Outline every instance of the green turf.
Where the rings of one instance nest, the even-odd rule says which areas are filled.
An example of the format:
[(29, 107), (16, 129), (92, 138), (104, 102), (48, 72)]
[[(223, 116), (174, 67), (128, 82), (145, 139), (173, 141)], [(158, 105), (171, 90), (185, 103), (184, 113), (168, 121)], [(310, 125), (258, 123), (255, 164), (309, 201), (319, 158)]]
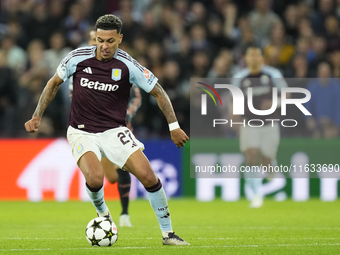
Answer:
[[(67, 202), (63, 203), (51, 202), (32, 203), (28, 202), (0, 202), (0, 254), (119, 254), (211, 254), (340, 254), (340, 201), (328, 203), (317, 200), (312, 200), (308, 202), (277, 202), (270, 200), (265, 201), (264, 207), (259, 209), (250, 209), (248, 201), (242, 200), (238, 202), (229, 203), (218, 200), (211, 202), (201, 203), (194, 200), (185, 199), (181, 200), (170, 200), (169, 203), (174, 229), (178, 235), (190, 243), (191, 247), (171, 247), (162, 245), (159, 227), (148, 201), (142, 200), (133, 201), (130, 205), (130, 212), (133, 228), (118, 228), (119, 234), (119, 240), (111, 247), (91, 247), (87, 242), (84, 234), (86, 224), (96, 215), (92, 204), (83, 202)], [(116, 201), (106, 202), (112, 211), (114, 221), (118, 222), (120, 204)]]

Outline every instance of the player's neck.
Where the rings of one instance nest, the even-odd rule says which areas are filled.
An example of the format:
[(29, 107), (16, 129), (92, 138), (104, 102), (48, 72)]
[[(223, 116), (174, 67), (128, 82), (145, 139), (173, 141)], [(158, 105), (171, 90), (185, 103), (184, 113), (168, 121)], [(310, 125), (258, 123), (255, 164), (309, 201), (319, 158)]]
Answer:
[(113, 57), (112, 57), (109, 59), (105, 59), (101, 57), (101, 56), (96, 54), (96, 59), (102, 62), (107, 62), (113, 59)]
[(258, 66), (260, 67), (248, 67), (248, 68), (250, 72), (250, 74), (256, 74), (260, 73), (262, 66)]

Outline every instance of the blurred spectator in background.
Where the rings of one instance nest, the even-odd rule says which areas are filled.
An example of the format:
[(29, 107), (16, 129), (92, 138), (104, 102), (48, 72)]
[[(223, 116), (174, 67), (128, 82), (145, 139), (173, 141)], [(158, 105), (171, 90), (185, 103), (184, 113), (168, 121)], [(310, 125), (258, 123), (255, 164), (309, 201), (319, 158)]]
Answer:
[(59, 31), (63, 29), (63, 24), (65, 8), (65, 1), (51, 1), (49, 5), (49, 11), (48, 9), (49, 15), (49, 21), (51, 29), (51, 33), (57, 31)]
[(84, 9), (82, 5), (82, 2), (77, 2), (71, 6), (68, 16), (66, 17), (64, 25), (66, 30), (66, 35), (72, 47), (75, 48), (82, 43), (87, 40), (87, 33), (89, 25), (89, 21), (85, 18), (87, 14)]
[(317, 75), (317, 70), (320, 62), (325, 61), (326, 59), (326, 53), (327, 43), (324, 37), (320, 36), (315, 36), (312, 41), (311, 45), (311, 49), (308, 51), (307, 58), (309, 63), (309, 67), (311, 72), (312, 77), (316, 77)]
[[(26, 87), (20, 87), (19, 91), (18, 104), (18, 136), (24, 136), (25, 130), (21, 128), (25, 119), (30, 118), (32, 114), (32, 110), (34, 111), (35, 107), (38, 102), (41, 92), (45, 85), (46, 81), (37, 75), (32, 75), (34, 76), (30, 76)], [(41, 131), (34, 135), (34, 137), (46, 137), (61, 136), (65, 132), (60, 132), (66, 129), (66, 123), (61, 123), (62, 115), (64, 111), (62, 98), (60, 93), (58, 93), (53, 101), (57, 101), (54, 103), (52, 102), (49, 108), (50, 109), (46, 109), (46, 120), (42, 123), (43, 127)]]
[(28, 53), (28, 63), (25, 71), (21, 76), (19, 81), (21, 87), (26, 87), (31, 85), (29, 83), (32, 78), (33, 77), (37, 77), (42, 80), (47, 82), (48, 72), (48, 65), (45, 57), (44, 50), (44, 45), (42, 41), (38, 39), (35, 39), (29, 43), (27, 51)]
[(138, 35), (134, 40), (132, 46), (132, 56), (135, 58), (145, 57), (147, 53), (148, 49), (148, 43), (146, 38), (141, 35)]
[(219, 55), (214, 59), (214, 62), (212, 67), (207, 75), (207, 78), (223, 78), (232, 77), (233, 73), (235, 72), (233, 64), (233, 57), (230, 51), (228, 50), (222, 50), (224, 51), (220, 51)]
[(295, 55), (301, 55), (307, 57), (307, 55), (310, 49), (311, 45), (310, 41), (307, 38), (303, 37), (299, 37), (297, 41), (295, 51)]
[(6, 24), (8, 22), (13, 19), (15, 19), (19, 20), (21, 24), (23, 24), (28, 21), (28, 16), (30, 12), (31, 8), (35, 1), (33, 0), (22, 1), (20, 0), (3, 0), (1, 3), (0, 23)]
[(340, 0), (334, 0), (336, 1), (335, 13), (339, 18), (340, 16)]
[(132, 15), (132, 10), (130, 4), (123, 9), (121, 9), (121, 19), (124, 25), (122, 28), (122, 32), (124, 36), (124, 41), (130, 44), (132, 43), (135, 37), (139, 32), (142, 28), (142, 27), (139, 23), (135, 21)]
[(0, 53), (6, 60), (6, 65), (13, 69), (16, 76), (20, 76), (25, 69), (26, 68), (27, 58), (25, 51), (20, 47), (16, 44), (15, 37), (9, 35), (4, 38), (3, 38), (1, 42)]
[(162, 45), (156, 42), (153, 43), (149, 44), (148, 48), (148, 52), (147, 57), (149, 61), (151, 70), (152, 69), (155, 68), (157, 68), (157, 66), (162, 67), (164, 60), (164, 56), (165, 52), (163, 52)]
[(340, 37), (339, 22), (337, 17), (335, 16), (328, 16), (325, 21), (325, 34), (324, 34), (327, 45), (326, 50), (327, 48), (327, 52), (330, 52), (337, 49), (340, 49)]
[(221, 20), (217, 17), (214, 17), (209, 19), (208, 24), (208, 39), (210, 46), (213, 50), (212, 54), (213, 58), (217, 56), (219, 50), (226, 47), (228, 48), (232, 48), (233, 46), (233, 41), (228, 37), (231, 33), (231, 31), (225, 31), (225, 29)]
[(305, 18), (300, 19), (300, 21), (298, 27), (299, 37), (302, 37), (310, 41), (312, 41), (313, 35), (314, 37), (314, 32), (311, 24), (310, 19), (305, 17)]
[[(310, 18), (312, 12), (311, 8), (311, 4), (309, 3), (307, 2), (309, 1), (305, 1), (301, 0), (303, 1), (298, 1), (297, 5), (299, 17), (301, 19), (306, 18)], [(311, 0), (313, 1), (315, 0)]]
[[(284, 77), (286, 77), (286, 80), (289, 87), (295, 87), (302, 88), (306, 89), (308, 84), (312, 79), (308, 79), (309, 75), (308, 61), (305, 55), (299, 54), (295, 55), (291, 62), (286, 68)], [(303, 113), (297, 109), (295, 105), (289, 104), (286, 107), (287, 114), (286, 117), (288, 119), (293, 119), (297, 121), (297, 126), (293, 128), (281, 128), (282, 134), (283, 136), (298, 137), (305, 136), (307, 135), (306, 128), (305, 117)], [(291, 93), (290, 97), (294, 99), (302, 98), (305, 96), (300, 93)]]
[(240, 68), (244, 68), (246, 66), (244, 58), (247, 48), (253, 46), (259, 46), (260, 48), (260, 40), (257, 40), (257, 39), (251, 28), (248, 18), (245, 16), (243, 16), (238, 19), (238, 27), (234, 29), (233, 38), (234, 36), (235, 46), (233, 50), (234, 57), (236, 61), (240, 66)]
[(208, 55), (205, 51), (197, 51), (199, 52), (195, 52), (192, 58), (192, 74), (199, 77), (206, 77), (207, 74), (210, 66), (210, 59)]
[(249, 14), (249, 18), (252, 29), (255, 33), (257, 37), (261, 38), (262, 42), (266, 43), (269, 40), (272, 27), (277, 24), (281, 23), (280, 17), (276, 14), (270, 9), (270, 1), (268, 0), (256, 0), (255, 3), (255, 10), (254, 10)]
[[(66, 46), (66, 39), (62, 33), (60, 32), (55, 32), (51, 35), (50, 40), (50, 44), (49, 42), (50, 48), (44, 51), (44, 61), (45, 59), (48, 74), (47, 77), (52, 77), (56, 71), (57, 68), (59, 64), (66, 55), (71, 51), (70, 47)], [(66, 84), (63, 84), (60, 89), (60, 93), (62, 94), (65, 105), (64, 107), (66, 111), (69, 111), (70, 107), (69, 93), (68, 82), (67, 80)], [(67, 120), (67, 115), (64, 115), (64, 121), (66, 124)]]
[(335, 14), (334, 1), (332, 0), (319, 0), (317, 9), (313, 14), (311, 18), (312, 23), (314, 31), (319, 34), (325, 31), (325, 21), (328, 15), (330, 15)]
[(190, 30), (191, 42), (191, 47), (193, 51), (212, 51), (209, 53), (213, 54), (213, 50), (211, 46), (209, 44), (207, 37), (207, 33), (206, 29), (203, 24), (201, 24), (197, 23), (193, 25)]
[[(154, 14), (150, 11), (146, 11), (144, 14), (142, 22), (142, 27), (138, 34), (143, 36), (149, 42), (154, 41), (152, 42), (157, 42), (161, 43), (165, 34), (164, 30), (165, 32), (169, 26), (168, 27), (168, 23), (171, 23), (173, 19), (173, 13), (168, 9), (163, 9), (163, 18), (162, 23), (158, 22), (157, 21), (154, 16)], [(166, 16), (169, 20), (165, 19)], [(164, 28), (161, 27), (164, 26)]]
[(8, 21), (7, 26), (8, 30), (7, 34), (11, 36), (19, 47), (22, 48), (26, 49), (29, 42), (29, 37), (27, 33), (28, 32), (24, 30), (19, 20), (16, 19), (12, 19)]
[(17, 85), (15, 80), (13, 71), (7, 65), (7, 60), (4, 52), (0, 53), (0, 112), (0, 137), (14, 137), (16, 129), (14, 128), (16, 119), (15, 108), (17, 99), (17, 95), (16, 93), (17, 89)]
[(339, 49), (335, 51), (330, 54), (330, 60), (333, 68), (333, 72), (332, 76), (338, 78), (340, 78), (340, 47)]
[(48, 76), (53, 76), (58, 66), (61, 61), (71, 50), (71, 48), (66, 46), (66, 39), (63, 34), (64, 33), (58, 32), (54, 32), (51, 36), (49, 42), (49, 49), (45, 50), (45, 57), (48, 70)]
[(283, 67), (290, 61), (294, 54), (294, 46), (288, 42), (286, 36), (285, 31), (283, 25), (279, 24), (277, 24), (273, 26), (271, 33), (271, 38), (270, 42), (266, 47), (265, 45), (264, 51), (265, 63), (269, 65), (273, 66), (277, 68), (281, 68)]
[[(306, 78), (310, 77), (308, 63), (306, 56), (302, 54), (297, 54), (299, 55), (295, 55), (290, 64), (291, 65), (287, 65), (287, 67), (284, 74), (286, 74), (284, 76), (288, 78), (297, 78), (299, 79)], [(303, 86), (301, 83), (302, 86), (299, 86), (304, 88), (307, 86)]]
[(288, 40), (292, 42), (292, 43), (296, 43), (296, 41), (298, 37), (298, 24), (300, 20), (299, 19), (299, 10), (297, 6), (295, 5), (288, 5), (284, 13), (284, 23), (287, 35), (289, 38)]
[[(339, 32), (340, 0), (289, 0), (285, 1), (273, 0), (209, 0), (177, 0), (173, 1), (163, 0), (121, 0), (117, 1), (105, 0), (69, 0), (65, 1), (35, 0), (0, 0), (0, 54), (4, 63), (1, 68), (12, 73), (14, 83), (19, 85), (16, 94), (17, 99), (8, 104), (2, 104), (19, 116), (16, 135), (28, 136), (25, 132), (21, 133), (20, 116), (26, 112), (25, 105), (35, 100), (35, 94), (41, 89), (40, 84), (46, 82), (46, 74), (50, 75), (54, 73), (57, 65), (66, 53), (75, 48), (87, 44), (87, 33), (98, 16), (108, 13), (115, 13), (125, 22), (122, 31), (124, 38), (120, 48), (127, 51), (143, 65), (151, 69), (161, 81), (166, 83), (170, 94), (173, 94), (177, 103), (176, 108), (180, 116), (187, 114), (180, 126), (186, 125), (190, 89), (189, 80), (193, 77), (229, 78), (238, 70), (245, 67), (245, 50), (251, 46), (260, 46), (265, 54), (267, 63), (279, 67), (287, 76), (298, 80), (289, 85), (304, 87), (308, 77), (316, 77), (319, 64), (326, 60), (333, 64), (333, 77), (340, 78), (340, 36)], [(155, 107), (154, 101), (148, 99), (146, 94), (142, 94), (145, 102), (134, 120), (137, 134), (145, 138), (160, 137), (168, 132), (162, 114), (151, 120), (145, 114), (147, 109)], [(59, 110), (68, 111), (69, 104), (67, 84), (63, 84), (60, 92), (58, 103), (49, 107), (51, 112), (42, 136), (64, 134), (65, 114), (57, 120)], [(286, 135), (304, 135), (308, 132), (297, 131), (297, 133), (282, 133)], [(4, 86), (6, 95), (11, 94)], [(3, 84), (8, 84), (8, 76)]]
[(50, 20), (49, 18), (48, 11), (46, 4), (42, 1), (38, 2), (36, 2), (34, 6), (28, 22), (23, 25), (25, 25), (25, 29), (27, 32), (28, 37), (29, 35), (30, 40), (36, 39), (40, 39), (44, 44), (45, 47), (47, 47), (51, 33), (53, 30), (53, 25)]
[(311, 93), (311, 98), (305, 105), (308, 110), (312, 115), (307, 118), (306, 122), (308, 130), (311, 132), (314, 138), (333, 138), (337, 136), (339, 131), (340, 121), (340, 114), (339, 110), (340, 105), (339, 101), (340, 89), (340, 82), (336, 79), (332, 78), (331, 67), (329, 63), (325, 62), (321, 62), (318, 66), (317, 73), (318, 78), (311, 81), (307, 88)]
[(190, 22), (193, 23), (205, 23), (207, 19), (207, 15), (205, 5), (204, 7), (203, 3), (196, 1), (198, 2), (193, 2), (191, 6), (191, 12), (189, 16), (190, 18)]
[(184, 75), (182, 76), (187, 78), (185, 79), (189, 79), (191, 76), (191, 71), (189, 67), (191, 66), (191, 60), (190, 62), (191, 56), (191, 50), (190, 43), (190, 39), (188, 36), (184, 35), (185, 36), (181, 37), (179, 44), (179, 48), (177, 53), (173, 55), (173, 59), (176, 59), (177, 63), (178, 62), (183, 73)]

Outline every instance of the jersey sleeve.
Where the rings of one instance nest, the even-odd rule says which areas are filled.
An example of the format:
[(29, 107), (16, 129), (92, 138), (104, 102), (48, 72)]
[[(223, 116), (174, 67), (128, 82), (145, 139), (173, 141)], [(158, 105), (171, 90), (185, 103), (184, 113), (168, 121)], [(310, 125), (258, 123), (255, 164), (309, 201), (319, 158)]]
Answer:
[(243, 69), (234, 74), (234, 75), (231, 80), (231, 84), (235, 86), (240, 88), (241, 86), (241, 80), (251, 73), (248, 71), (250, 70), (246, 68), (244, 69)]
[(84, 60), (95, 56), (95, 52), (96, 46), (85, 46), (87, 47), (82, 47), (74, 50), (69, 53), (60, 63), (57, 69), (57, 73), (60, 78), (65, 82), (68, 79), (76, 72), (76, 68), (78, 63)]
[(74, 53), (72, 50), (60, 63), (57, 69), (57, 73), (58, 75), (64, 82), (72, 76), (76, 69), (76, 65), (72, 64), (75, 62), (69, 60), (73, 57), (72, 56)]
[(129, 80), (131, 84), (134, 84), (148, 93), (152, 90), (156, 83), (157, 83), (158, 79), (151, 71), (146, 68), (142, 67), (143, 66), (137, 67), (136, 65), (132, 64), (133, 65), (129, 65), (130, 75)]
[(130, 84), (134, 84), (148, 93), (153, 89), (158, 80), (156, 76), (149, 70), (141, 65), (134, 59), (128, 54), (120, 49), (118, 49), (117, 52), (116, 58), (124, 63), (125, 63), (129, 70), (129, 80)]
[(281, 91), (281, 88), (286, 87), (288, 86), (286, 81), (280, 71), (280, 70), (277, 69), (273, 67), (266, 66), (262, 69), (269, 71), (268, 72), (271, 76), (274, 86), (278, 88), (278, 91)]

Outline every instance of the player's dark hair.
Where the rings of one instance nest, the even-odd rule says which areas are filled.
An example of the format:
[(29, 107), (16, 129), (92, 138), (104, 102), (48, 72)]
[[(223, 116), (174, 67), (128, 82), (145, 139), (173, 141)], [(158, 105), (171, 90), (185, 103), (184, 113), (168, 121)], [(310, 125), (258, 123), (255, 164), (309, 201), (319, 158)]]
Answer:
[(263, 51), (262, 48), (256, 45), (252, 45), (250, 46), (246, 49), (246, 53), (251, 49), (255, 49), (259, 50), (262, 55), (263, 55)]
[(111, 14), (107, 14), (98, 18), (95, 25), (95, 30), (99, 29), (108, 30), (117, 30), (117, 33), (120, 34), (122, 29), (122, 21), (116, 16)]

